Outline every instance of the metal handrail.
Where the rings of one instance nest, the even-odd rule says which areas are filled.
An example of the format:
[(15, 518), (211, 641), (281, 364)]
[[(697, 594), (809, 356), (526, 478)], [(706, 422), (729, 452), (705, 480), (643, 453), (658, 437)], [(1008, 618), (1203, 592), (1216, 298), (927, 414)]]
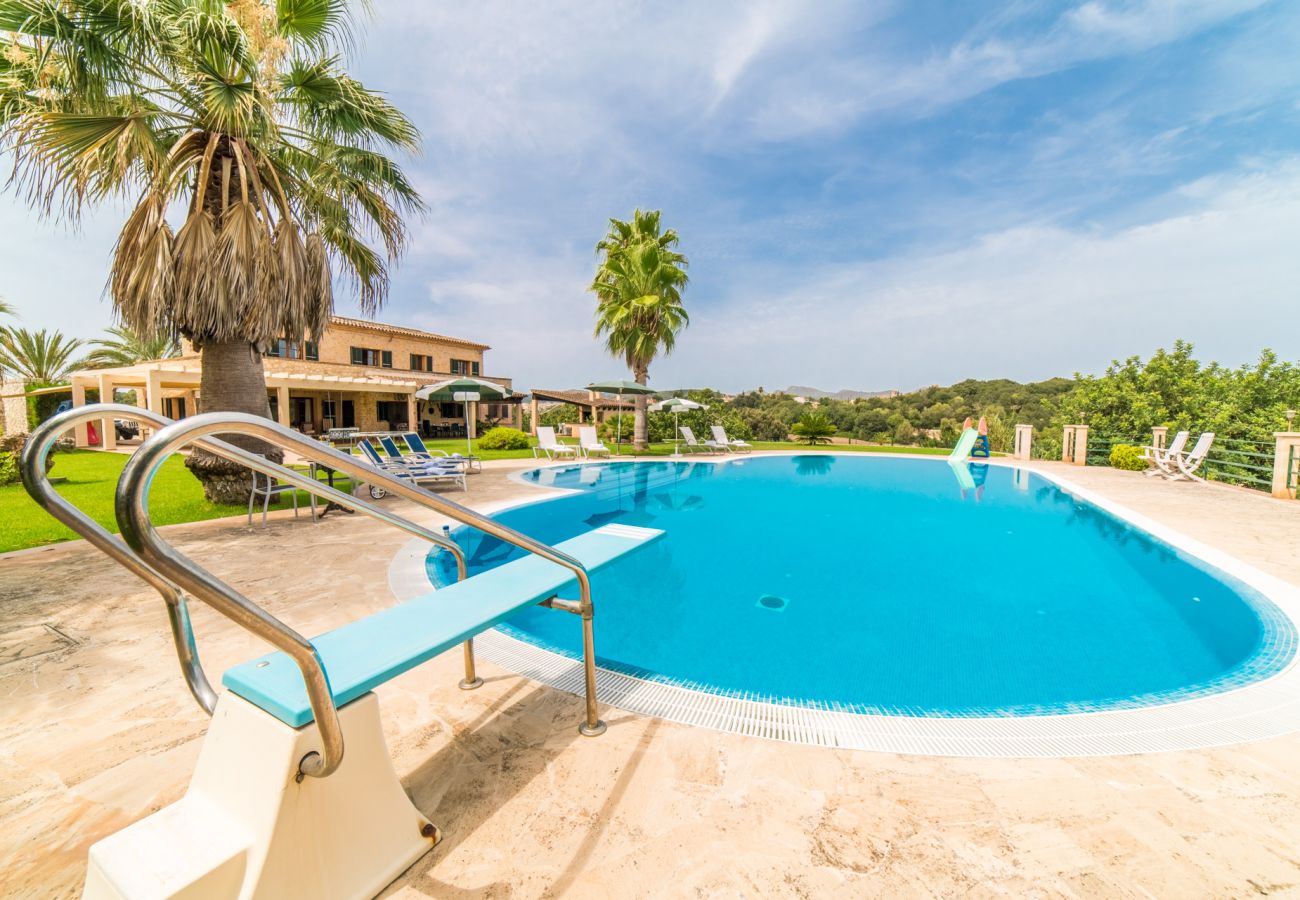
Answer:
[(324, 777), (336, 770), (343, 756), (343, 737), (325, 669), (311, 642), (174, 549), (157, 534), (148, 512), (149, 487), (159, 465), (180, 447), (212, 434), (244, 434), (292, 449), (307, 458), (384, 489), (571, 570), (579, 584), (580, 600), (568, 608), (582, 616), (586, 691), (586, 717), (579, 730), (586, 735), (598, 735), (606, 729), (597, 716), (592, 602), (589, 577), (584, 566), (576, 559), (448, 499), (263, 418), (241, 413), (206, 413), (168, 425), (142, 444), (125, 466), (117, 489), (115, 509), (124, 540), (148, 563), (228, 617), (290, 656), (300, 669), (322, 741), (322, 753), (309, 753), (299, 762), (300, 775)]
[[(127, 544), (77, 508), (55, 490), (47, 478), (46, 461), (60, 435), (84, 421), (127, 415), (161, 429), (173, 423), (170, 418), (133, 406), (105, 403), (75, 409), (50, 418), (31, 434), (20, 460), (20, 473), (27, 492), (49, 514), (158, 591), (165, 602), (177, 655), (188, 688), (204, 712), (213, 714), (217, 695), (201, 666), (185, 596), (177, 585), (135, 553)], [(194, 442), (203, 449), (314, 493), (347, 508), (370, 515), (451, 552), (457, 561), (458, 581), (467, 577), (467, 567), (463, 549), (451, 539), (320, 483), (313, 478), (278, 465), (261, 456), (219, 440), (203, 439)], [(475, 681), (471, 644), (466, 642), (467, 683)]]

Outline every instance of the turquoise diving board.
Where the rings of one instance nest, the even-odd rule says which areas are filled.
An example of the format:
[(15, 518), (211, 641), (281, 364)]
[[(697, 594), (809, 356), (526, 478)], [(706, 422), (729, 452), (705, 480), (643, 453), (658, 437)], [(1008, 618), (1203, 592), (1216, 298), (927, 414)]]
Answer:
[[(312, 641), (327, 674), (336, 706), (342, 706), (389, 680), (503, 621), (515, 612), (549, 598), (575, 579), (571, 570), (532, 554), (327, 632)], [(314, 721), (301, 673), (290, 657), (276, 651), (225, 671), (222, 684), (233, 692), (296, 729)], [(577, 559), (591, 572), (662, 536), (661, 530), (611, 524), (555, 545), (557, 549)]]

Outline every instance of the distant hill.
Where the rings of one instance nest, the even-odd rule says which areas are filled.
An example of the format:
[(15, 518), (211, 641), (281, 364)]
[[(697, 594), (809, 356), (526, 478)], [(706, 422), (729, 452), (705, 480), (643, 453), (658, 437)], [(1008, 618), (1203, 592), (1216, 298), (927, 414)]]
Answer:
[(827, 391), (813, 387), (793, 385), (782, 391), (788, 395), (816, 399), (829, 398), (837, 400), (849, 401), (860, 398), (893, 397), (900, 393), (896, 390), (872, 391), (862, 391), (845, 389), (834, 392)]

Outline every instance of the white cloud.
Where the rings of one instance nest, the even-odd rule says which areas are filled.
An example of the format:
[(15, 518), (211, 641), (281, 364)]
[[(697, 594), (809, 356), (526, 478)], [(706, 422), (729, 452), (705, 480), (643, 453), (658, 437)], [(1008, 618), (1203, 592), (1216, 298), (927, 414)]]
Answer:
[[(1294, 320), (1300, 258), (1293, 247), (1300, 220), (1300, 160), (1249, 175), (1203, 179), (1172, 193), (1167, 203), (1182, 210), (1147, 223), (1107, 233), (1028, 225), (1000, 232), (953, 252), (823, 268), (797, 286), (763, 295), (744, 285), (726, 302), (699, 316), (672, 367), (675, 380), (695, 384), (778, 387), (791, 381), (833, 388), (906, 388), (970, 377), (1036, 378), (1101, 369), (1112, 358), (1148, 352), (1179, 337), (1194, 340), (1204, 355), (1241, 363), (1269, 343), (1287, 358), (1300, 358), (1300, 337), (1286, 323)], [(729, 362), (722, 373), (714, 362), (721, 354)]]

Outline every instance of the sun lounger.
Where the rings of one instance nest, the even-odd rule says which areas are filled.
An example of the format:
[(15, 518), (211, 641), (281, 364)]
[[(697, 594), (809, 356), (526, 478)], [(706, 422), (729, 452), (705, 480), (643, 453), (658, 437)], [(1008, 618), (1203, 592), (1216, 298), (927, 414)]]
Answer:
[(420, 458), (426, 458), (433, 462), (448, 461), (464, 466), (468, 474), (481, 470), (481, 459), (476, 456), (466, 456), (458, 452), (449, 454), (446, 450), (428, 448), (417, 433), (411, 432), (402, 435), (404, 441), (411, 451), (408, 455)]
[(743, 440), (737, 439), (729, 439), (723, 426), (719, 425), (713, 425), (711, 429), (714, 441), (720, 444), (730, 450), (738, 452), (749, 452), (753, 449), (752, 445)]
[(1211, 432), (1203, 432), (1190, 453), (1174, 455), (1173, 460), (1176, 470), (1165, 476), (1169, 481), (1188, 480), (1200, 482), (1205, 480), (1194, 473), (1203, 465), (1213, 444), (1215, 434)]
[[(418, 485), (445, 484), (457, 485), (463, 490), (467, 490), (466, 475), (461, 467), (453, 465), (446, 465), (402, 456), (398, 454), (397, 458), (383, 456), (366, 439), (358, 444), (367, 462), (391, 475), (411, 480)], [(380, 499), (387, 494), (384, 489), (371, 485), (369, 489), (372, 498)]]
[(559, 443), (556, 437), (554, 427), (550, 426), (539, 426), (537, 429), (538, 445), (532, 449), (535, 457), (541, 452), (545, 454), (548, 459), (554, 459), (558, 457), (576, 457), (579, 451), (576, 447)]
[(713, 440), (699, 441), (696, 439), (691, 428), (686, 426), (680, 426), (679, 431), (684, 439), (686, 448), (691, 451), (722, 452), (727, 452), (727, 448)]
[(1145, 474), (1149, 476), (1163, 475), (1167, 477), (1173, 475), (1176, 470), (1174, 458), (1182, 453), (1189, 438), (1189, 431), (1179, 431), (1167, 447), (1162, 448), (1152, 445), (1144, 448), (1141, 457), (1150, 467)]
[(596, 428), (592, 427), (580, 427), (579, 432), (579, 443), (582, 454), (589, 459), (593, 454), (610, 456), (610, 450), (598, 440)]

